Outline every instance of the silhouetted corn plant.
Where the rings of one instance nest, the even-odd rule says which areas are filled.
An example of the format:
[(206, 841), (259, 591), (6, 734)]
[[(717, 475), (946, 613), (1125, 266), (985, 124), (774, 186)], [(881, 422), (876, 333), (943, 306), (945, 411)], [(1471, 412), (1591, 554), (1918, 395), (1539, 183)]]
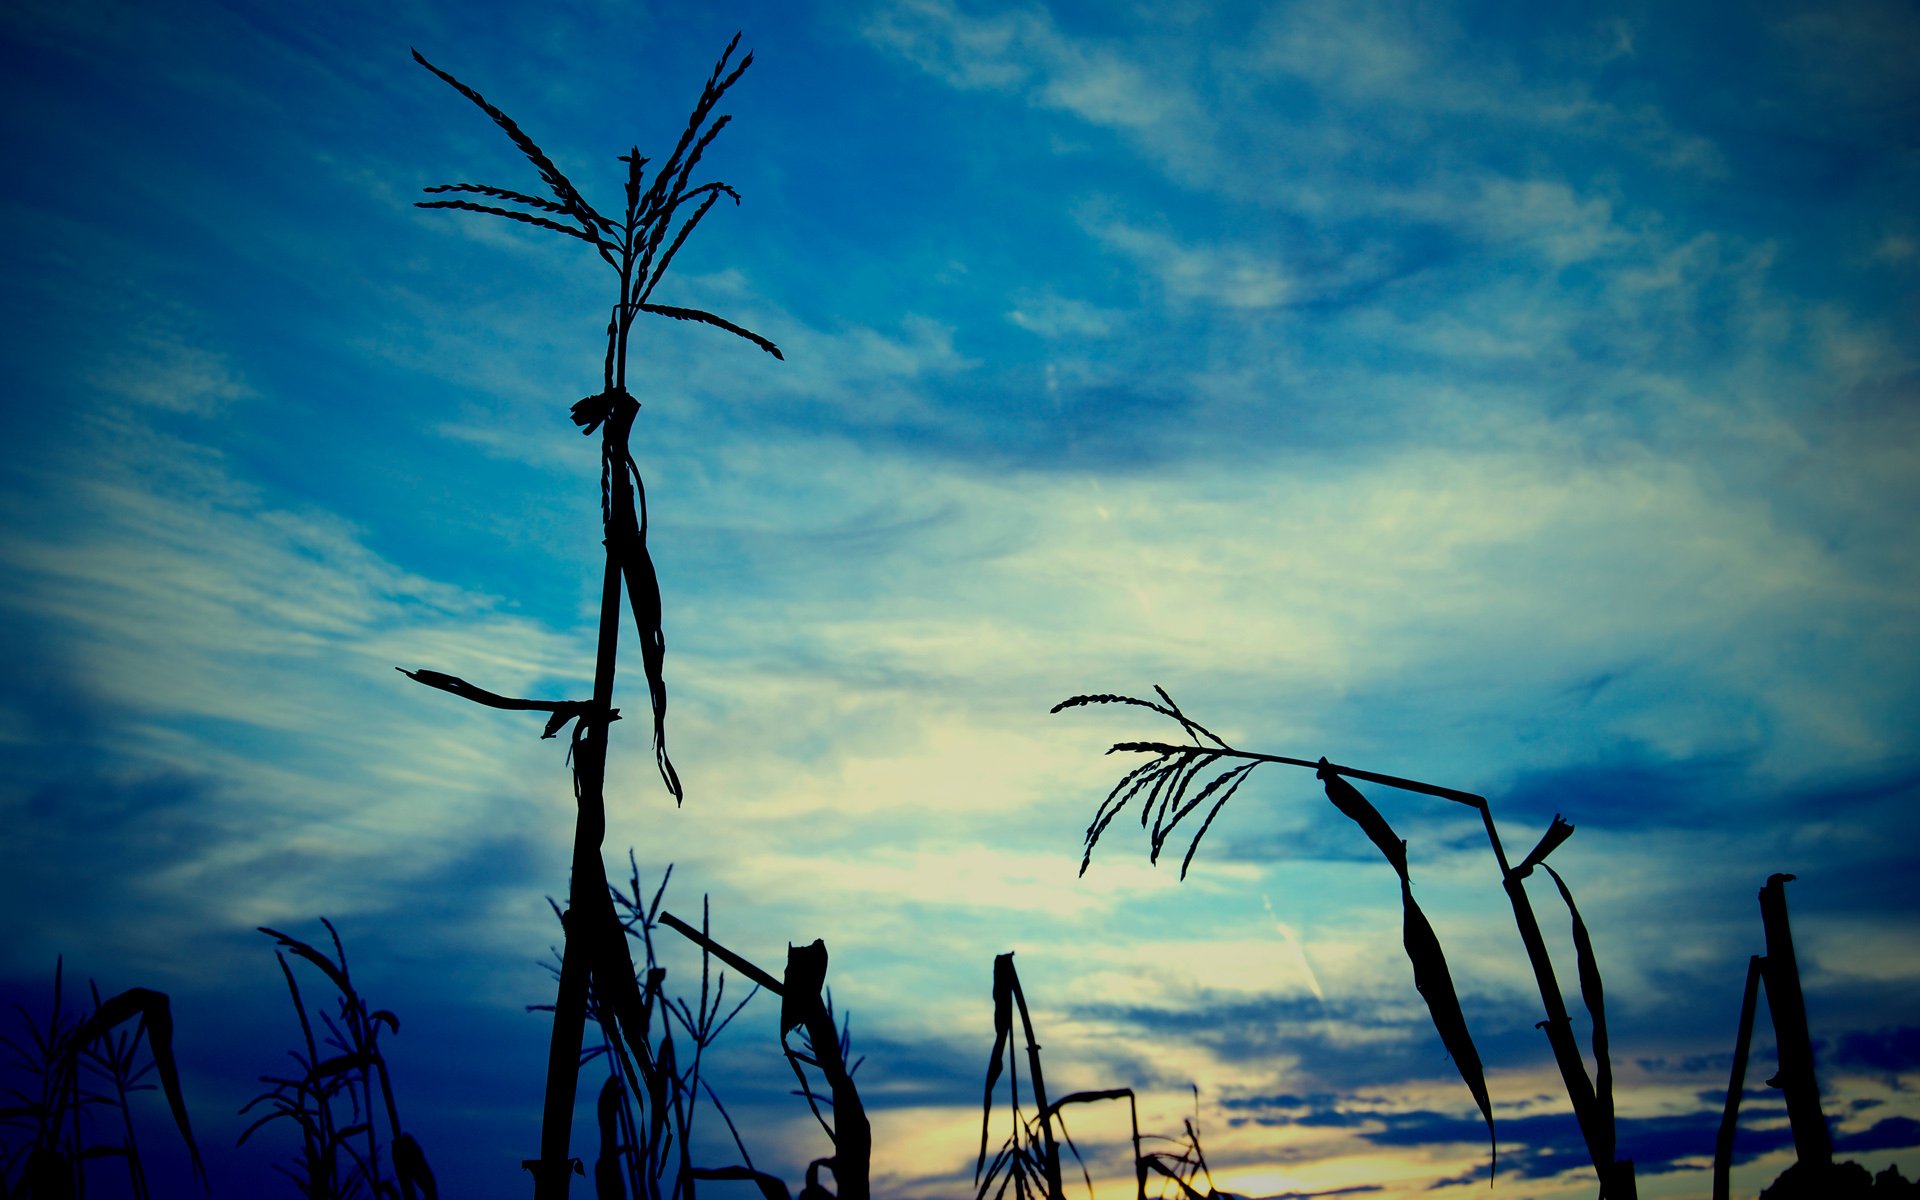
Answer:
[[(264, 927), (259, 931), (277, 940), (276, 956), (303, 1034), (300, 1046), (289, 1052), (299, 1073), (261, 1076), (268, 1089), (243, 1106), (242, 1114), (262, 1105), (267, 1109), (240, 1134), (239, 1144), (275, 1121), (288, 1121), (301, 1132), (301, 1151), (292, 1166), (276, 1165), (311, 1200), (381, 1199), (396, 1193), (410, 1200), (437, 1200), (437, 1184), (416, 1139), (402, 1128), (387, 1063), (378, 1044), (382, 1028), (397, 1035), (399, 1019), (390, 1009), (372, 1009), (353, 985), (341, 939), (331, 922), (321, 918), (333, 945), (332, 955), (287, 934)], [(310, 1013), (287, 954), (317, 968), (336, 992), (332, 1006), (319, 1005)], [(379, 1118), (385, 1116), (387, 1162), (383, 1165)]]
[[(705, 1052), (760, 989), (756, 986), (730, 1008), (725, 1007), (727, 976), (712, 970), (711, 955), (702, 949), (699, 991), (691, 1000), (665, 992), (666, 970), (656, 958), (653, 936), (672, 869), (670, 865), (649, 897), (643, 892), (636, 861), (630, 851), (628, 886), (611, 888), (626, 936), (642, 945), (642, 1020), (658, 1069), (651, 1077), (640, 1076), (618, 1033), (613, 1013), (589, 986), (588, 1015), (602, 1029), (602, 1043), (582, 1049), (581, 1066), (603, 1056), (609, 1072), (595, 1103), (600, 1149), (593, 1171), (597, 1198), (691, 1197), (699, 1172), (690, 1158), (699, 1100), (703, 1094), (724, 1121), (748, 1169), (753, 1163), (723, 1102), (702, 1072)], [(691, 1046), (691, 1052), (677, 1049), (676, 1025)], [(552, 1012), (552, 1005), (535, 1005), (529, 1009)]]
[[(1219, 1191), (1213, 1180), (1201, 1140), (1199, 1124), (1199, 1096), (1197, 1087), (1193, 1087), (1194, 1115), (1183, 1119), (1183, 1135), (1180, 1139), (1153, 1138), (1160, 1141), (1171, 1141), (1178, 1147), (1177, 1151), (1158, 1151), (1142, 1154), (1136, 1149), (1142, 1198), (1145, 1196), (1145, 1180), (1149, 1170), (1161, 1177), (1159, 1200), (1168, 1200), (1168, 1187), (1174, 1188), (1180, 1200), (1244, 1200), (1236, 1194)], [(1206, 1191), (1199, 1190), (1203, 1179)]]
[[(985, 1081), (980, 1145), (975, 1175), (977, 1200), (1002, 1196), (1010, 1185), (1017, 1200), (1040, 1194), (1048, 1200), (1063, 1200), (1059, 1145), (1054, 1130), (1054, 1110), (1049, 1106), (1038, 1044), (1028, 1008), (1010, 952), (996, 956), (993, 971), (993, 990), (995, 1038)], [(1006, 1141), (989, 1165), (987, 1151), (995, 1085), (1004, 1072), (1009, 1086), (1008, 1105), (1012, 1125)], [(1016, 1007), (1025, 1041), (1034, 1114), (1030, 1122), (1023, 1117), (1019, 1080), (1019, 1051), (1012, 1040), (1012, 1021)]]
[(1779, 1070), (1767, 1083), (1782, 1090), (1795, 1145), (1797, 1173), (1813, 1192), (1826, 1186), (1838, 1194), (1831, 1133), (1822, 1110), (1811, 1039), (1785, 897), (1785, 883), (1795, 880), (1794, 874), (1771, 874), (1759, 894), (1767, 953), (1750, 957), (1723, 1117), (1716, 1142), (1713, 1172), (1713, 1200), (1729, 1200), (1731, 1161), (1758, 993), (1764, 986), (1774, 1027)]
[[(846, 1022), (836, 1026), (830, 993), (825, 984), (829, 953), (820, 939), (802, 947), (789, 944), (785, 971), (780, 979), (714, 940), (705, 928), (697, 928), (666, 911), (658, 912), (658, 922), (674, 930), (781, 1000), (778, 1035), (781, 1052), (799, 1083), (798, 1090), (833, 1146), (833, 1154), (810, 1162), (799, 1200), (871, 1200), (872, 1129), (853, 1077), (862, 1060), (850, 1060), (850, 1038)], [(769, 1200), (788, 1196), (784, 1183), (750, 1167), (694, 1168), (693, 1178), (753, 1180)], [(805, 1068), (812, 1067), (825, 1081), (826, 1095), (817, 1094)], [(829, 1191), (821, 1181), (822, 1171), (831, 1171), (836, 1187)], [(802, 1034), (799, 1047), (789, 1044), (788, 1035), (797, 1028)], [(833, 1114), (830, 1122), (823, 1107)]]
[(1146, 761), (1124, 775), (1103, 800), (1087, 830), (1081, 872), (1086, 870), (1099, 837), (1133, 798), (1141, 797), (1141, 826), (1149, 830), (1150, 860), (1156, 862), (1169, 836), (1208, 801), (1181, 863), (1183, 879), (1200, 842), (1225, 804), (1256, 767), (1270, 763), (1314, 769), (1334, 807), (1359, 826), (1397, 872), (1403, 908), (1403, 942), (1421, 995), (1443, 1043), (1487, 1124), (1490, 1141), (1490, 1171), (1495, 1161), (1493, 1119), (1482, 1064), (1467, 1027), (1440, 942), (1412, 893), (1405, 843), (1349, 780), (1362, 780), (1466, 805), (1480, 812), (1546, 1011), (1544, 1028), (1604, 1193), (1613, 1200), (1628, 1200), (1636, 1194), (1632, 1162), (1617, 1159), (1611, 1078), (1601, 978), (1587, 931), (1565, 883), (1547, 867), (1570, 911), (1581, 992), (1591, 1019), (1596, 1076), (1590, 1078), (1573, 1037), (1571, 1022), (1523, 882), (1574, 830), (1557, 815), (1534, 849), (1516, 867), (1509, 864), (1486, 798), (1468, 792), (1331, 763), (1239, 750), (1185, 714), (1164, 690), (1155, 687), (1156, 700), (1106, 694), (1074, 696), (1053, 707), (1052, 712), (1088, 705), (1120, 704), (1148, 709), (1178, 723), (1189, 742), (1119, 742), (1108, 751), (1147, 754)]
[[(1028, 1006), (1013, 961), (1013, 951), (996, 956), (993, 973), (994, 1040), (983, 1091), (981, 1138), (975, 1173), (976, 1200), (1001, 1200), (1010, 1188), (1017, 1200), (1043, 1195), (1048, 1200), (1064, 1200), (1060, 1148), (1065, 1145), (1078, 1164), (1090, 1198), (1094, 1191), (1090, 1173), (1067, 1129), (1062, 1110), (1071, 1105), (1126, 1099), (1130, 1108), (1133, 1157), (1138, 1196), (1144, 1200), (1148, 1156), (1142, 1156), (1135, 1095), (1131, 1088), (1080, 1091), (1049, 1101), (1046, 1090), (1040, 1050)], [(1008, 1083), (1009, 1134), (990, 1162), (987, 1157), (996, 1083), (1004, 1073)], [(1022, 1047), (1013, 1042), (1013, 1015), (1018, 1011), (1033, 1107), (1032, 1116), (1024, 1115), (1019, 1074)]]
[[(10, 1067), (33, 1089), (7, 1088), (8, 1104), (0, 1107), (0, 1125), (27, 1135), (24, 1146), (8, 1146), (0, 1186), (9, 1197), (59, 1197), (85, 1194), (85, 1163), (118, 1156), (126, 1163), (132, 1195), (143, 1198), (151, 1194), (135, 1135), (129, 1098), (133, 1092), (153, 1090), (145, 1077), (156, 1074), (197, 1176), (206, 1187), (205, 1171), (191, 1129), (172, 1046), (172, 1024), (169, 997), (152, 989), (132, 988), (103, 1001), (91, 980), (92, 1011), (70, 1014), (63, 1003), (63, 961), (56, 960), (52, 1008), (43, 1024), (16, 1005), (23, 1029), (21, 1037), (0, 1036)], [(117, 1111), (123, 1140), (118, 1143), (93, 1141), (85, 1115), (94, 1108)]]
[(600, 390), (571, 406), (570, 418), (585, 434), (600, 433), (601, 536), (605, 553), (593, 691), (589, 700), (535, 701), (502, 696), (438, 671), (408, 671), (414, 680), (492, 707), (547, 712), (546, 738), (572, 722), (571, 759), (578, 810), (563, 952), (549, 1059), (539, 1158), (527, 1160), (540, 1200), (565, 1196), (572, 1171), (571, 1128), (590, 987), (611, 1018), (641, 1086), (629, 1095), (665, 1096), (671, 1068), (655, 1063), (647, 1034), (647, 1004), (611, 900), (601, 850), (606, 824), (604, 793), (608, 730), (618, 715), (613, 699), (623, 588), (636, 627), (649, 694), (656, 765), (664, 785), (679, 803), (683, 788), (667, 752), (661, 593), (647, 545), (648, 523), (643, 480), (628, 441), (640, 404), (627, 388), (631, 327), (641, 313), (706, 324), (736, 334), (780, 358), (774, 343), (711, 312), (656, 302), (654, 292), (689, 235), (722, 196), (740, 199), (725, 182), (694, 182), (692, 173), (729, 118), (714, 109), (753, 60), (749, 53), (733, 64), (737, 34), (710, 73), (676, 146), (647, 181), (648, 160), (635, 148), (619, 158), (625, 165), (624, 206), (616, 220), (601, 214), (518, 125), (471, 88), (415, 52), (415, 59), (482, 110), (532, 165), (549, 194), (542, 196), (490, 185), (457, 182), (426, 189), (439, 198), (419, 206), (461, 210), (495, 216), (583, 241), (618, 274), (618, 289), (608, 322)]

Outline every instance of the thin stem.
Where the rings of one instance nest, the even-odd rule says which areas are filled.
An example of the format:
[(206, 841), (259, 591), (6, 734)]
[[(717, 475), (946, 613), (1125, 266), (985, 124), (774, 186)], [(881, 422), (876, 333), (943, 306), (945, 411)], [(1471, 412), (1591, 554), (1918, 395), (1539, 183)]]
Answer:
[(1012, 992), (1021, 1020), (1026, 1039), (1031, 1083), (1041, 1127), (1044, 1166), (1049, 1200), (1063, 1200), (1063, 1188), (1060, 1172), (1058, 1147), (1054, 1137), (1045, 1088), (1040, 1052), (1041, 1048), (1036, 1039), (1030, 1013), (1021, 988), (1016, 977), (1013, 983)]
[(1713, 1170), (1713, 1200), (1730, 1200), (1730, 1171), (1739, 1109), (1745, 1085), (1745, 1076), (1756, 1009), (1757, 994), (1763, 977), (1764, 960), (1761, 955), (1750, 956), (1743, 995), (1727, 1095), (1721, 1124), (1717, 1132)]

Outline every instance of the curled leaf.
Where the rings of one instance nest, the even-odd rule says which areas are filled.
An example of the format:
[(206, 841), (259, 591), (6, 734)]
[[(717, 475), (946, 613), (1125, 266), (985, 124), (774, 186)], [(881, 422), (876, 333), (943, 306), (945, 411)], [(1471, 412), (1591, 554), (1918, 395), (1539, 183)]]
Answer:
[(816, 939), (806, 946), (789, 946), (781, 993), (780, 1035), (784, 1037), (787, 1032), (805, 1022), (811, 1010), (823, 1004), (822, 996), (828, 967), (828, 952), (823, 940)]
[(1534, 867), (1542, 865), (1547, 856), (1573, 834), (1575, 827), (1556, 813), (1548, 829), (1533, 849), (1512, 872), (1516, 877), (1525, 878)]

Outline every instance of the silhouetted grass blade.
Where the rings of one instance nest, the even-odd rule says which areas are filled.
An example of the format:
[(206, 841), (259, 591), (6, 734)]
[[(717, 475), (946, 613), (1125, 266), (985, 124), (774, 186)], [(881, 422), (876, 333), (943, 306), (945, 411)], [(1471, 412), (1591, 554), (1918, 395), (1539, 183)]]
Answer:
[(1614, 1104), (1603, 986), (1589, 932), (1567, 885), (1553, 868), (1541, 864), (1554, 882), (1567, 906), (1572, 921), (1572, 938), (1576, 953), (1577, 970), (1583, 1002), (1589, 1013), (1592, 1029), (1592, 1045), (1595, 1061), (1595, 1098), (1600, 1131), (1604, 1138), (1603, 1150), (1609, 1162), (1614, 1151)]
[(281, 946), (316, 966), (343, 995), (352, 995), (352, 989), (341, 969), (331, 960), (307, 943), (268, 927), (258, 927), (258, 931), (276, 939)]

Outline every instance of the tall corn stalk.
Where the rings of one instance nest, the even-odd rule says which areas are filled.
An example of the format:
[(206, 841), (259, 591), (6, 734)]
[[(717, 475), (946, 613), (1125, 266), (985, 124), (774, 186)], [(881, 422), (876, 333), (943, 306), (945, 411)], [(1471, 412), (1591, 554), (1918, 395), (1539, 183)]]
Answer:
[(1815, 1181), (1834, 1169), (1832, 1136), (1822, 1109), (1816, 1076), (1813, 1048), (1783, 887), (1796, 877), (1790, 874), (1774, 873), (1758, 893), (1767, 953), (1750, 957), (1722, 1123), (1717, 1135), (1713, 1171), (1713, 1200), (1729, 1200), (1730, 1168), (1758, 993), (1764, 987), (1774, 1028), (1779, 1070), (1767, 1083), (1782, 1090), (1796, 1151), (1796, 1168)]
[(654, 291), (691, 232), (724, 195), (738, 203), (738, 193), (721, 181), (694, 183), (692, 173), (730, 117), (713, 111), (753, 60), (750, 53), (731, 66), (737, 34), (714, 65), (677, 143), (647, 181), (648, 160), (635, 147), (625, 156), (624, 206), (617, 220), (601, 214), (514, 121), (468, 86), (414, 52), (415, 59), (488, 115), (532, 165), (550, 194), (541, 196), (489, 185), (458, 182), (425, 189), (438, 197), (418, 206), (461, 210), (499, 217), (583, 241), (617, 274), (618, 288), (607, 324), (600, 391), (571, 405), (571, 419), (585, 434), (600, 433), (601, 536), (605, 547), (593, 688), (590, 700), (535, 700), (506, 697), (437, 671), (404, 671), (413, 680), (493, 708), (548, 712), (544, 738), (572, 723), (571, 758), (577, 814), (565, 935), (552, 1032), (539, 1156), (523, 1164), (533, 1173), (538, 1200), (566, 1196), (573, 1167), (570, 1137), (590, 984), (609, 1043), (631, 1056), (635, 1076), (657, 1097), (666, 1083), (648, 1048), (645, 1006), (621, 924), (612, 905), (601, 849), (606, 828), (605, 781), (609, 729), (620, 714), (613, 704), (623, 591), (636, 628), (652, 713), (652, 737), (659, 777), (678, 805), (684, 792), (667, 751), (663, 632), (659, 586), (647, 545), (648, 522), (643, 480), (629, 445), (640, 403), (627, 388), (632, 325), (642, 313), (711, 325), (746, 339), (779, 359), (774, 343), (711, 312), (655, 302)]
[[(1100, 835), (1134, 796), (1142, 796), (1141, 825), (1150, 828), (1150, 860), (1156, 862), (1171, 832), (1211, 799), (1180, 865), (1183, 879), (1210, 824), (1253, 770), (1266, 763), (1314, 769), (1334, 807), (1361, 827), (1398, 874), (1403, 905), (1403, 941), (1421, 994), (1444, 1045), (1487, 1124), (1492, 1163), (1494, 1128), (1482, 1064), (1465, 1022), (1440, 941), (1412, 894), (1405, 843), (1349, 780), (1365, 781), (1466, 805), (1480, 814), (1546, 1011), (1544, 1029), (1606, 1200), (1631, 1200), (1637, 1194), (1632, 1160), (1617, 1158), (1611, 1075), (1601, 978), (1589, 935), (1566, 884), (1543, 860), (1574, 832), (1557, 814), (1538, 844), (1517, 866), (1510, 863), (1486, 799), (1470, 792), (1335, 764), (1236, 749), (1184, 713), (1165, 691), (1156, 688), (1157, 701), (1117, 695), (1076, 695), (1055, 706), (1053, 712), (1088, 705), (1120, 704), (1146, 708), (1179, 723), (1190, 743), (1119, 742), (1108, 751), (1148, 754), (1149, 759), (1122, 777), (1101, 804), (1087, 830), (1081, 873), (1085, 873)], [(1588, 1075), (1544, 939), (1523, 883), (1538, 866), (1552, 878), (1570, 912), (1581, 994), (1591, 1020), (1595, 1074)], [(1212, 776), (1196, 788), (1201, 775)]]

